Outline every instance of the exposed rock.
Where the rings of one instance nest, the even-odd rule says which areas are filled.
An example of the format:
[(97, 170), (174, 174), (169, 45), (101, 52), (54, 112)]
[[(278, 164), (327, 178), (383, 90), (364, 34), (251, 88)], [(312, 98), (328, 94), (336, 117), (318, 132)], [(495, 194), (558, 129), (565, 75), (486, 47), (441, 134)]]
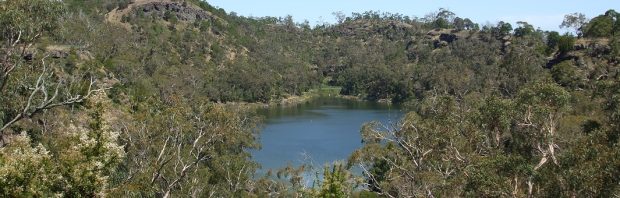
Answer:
[(433, 36), (438, 36), (442, 34), (442, 29), (435, 29), (430, 31), (426, 34), (428, 35), (431, 36), (435, 37)]
[(506, 41), (504, 42), (512, 40), (512, 36), (508, 35), (505, 36), (500, 39), (504, 41)]
[(435, 29), (430, 31), (426, 34), (425, 38), (433, 41), (433, 43), (436, 48), (448, 46), (449, 44), (454, 42), (460, 39), (464, 39), (469, 37), (470, 35), (471, 34), (466, 31), (461, 31), (453, 29)]
[(442, 33), (441, 35), (440, 33), (439, 39), (440, 41), (444, 41), (448, 43), (451, 43), (457, 40), (458, 40), (458, 36), (454, 34), (450, 34)]
[(578, 43), (576, 44), (572, 47), (576, 50), (582, 50), (587, 49), (587, 45), (586, 45), (582, 43)]
[(596, 57), (600, 58), (603, 54), (610, 54), (612, 50), (611, 47), (612, 46), (595, 43), (592, 43), (586, 48), (591, 49), (590, 54), (592, 57)]
[(50, 51), (49, 53), (51, 57), (56, 59), (63, 58), (67, 58), (69, 54), (67, 52), (59, 50), (53, 50), (55, 51)]
[(166, 17), (167, 13), (175, 16), (178, 20), (185, 21), (192, 21), (201, 20), (212, 19), (212, 16), (206, 11), (194, 8), (190, 6), (186, 3), (168, 2), (153, 2), (142, 5), (138, 11), (141, 11), (148, 15), (152, 15), (163, 18)]
[(28, 51), (25, 55), (24, 53), (23, 59), (27, 61), (32, 61), (33, 59), (34, 54), (29, 52)]

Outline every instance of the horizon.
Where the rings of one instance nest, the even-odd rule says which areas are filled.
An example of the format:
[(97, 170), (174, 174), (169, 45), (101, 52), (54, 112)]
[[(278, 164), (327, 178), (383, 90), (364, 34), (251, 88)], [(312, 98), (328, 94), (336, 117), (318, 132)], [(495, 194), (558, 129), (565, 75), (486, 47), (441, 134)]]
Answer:
[(380, 2), (376, 2), (369, 0), (348, 0), (334, 1), (318, 0), (310, 2), (306, 1), (269, 0), (256, 3), (246, 3), (242, 0), (210, 0), (206, 2), (215, 7), (224, 9), (229, 14), (234, 12), (238, 15), (248, 17), (284, 17), (291, 14), (295, 22), (300, 23), (308, 21), (311, 26), (327, 23), (334, 24), (336, 20), (332, 13), (339, 12), (349, 16), (353, 13), (362, 13), (366, 11), (373, 11), (403, 14), (412, 18), (423, 18), (426, 14), (434, 12), (442, 8), (452, 11), (461, 18), (468, 18), (482, 26), (486, 24), (495, 24), (500, 21), (508, 22), (515, 26), (517, 21), (525, 21), (537, 28), (548, 31), (573, 32), (573, 29), (559, 28), (565, 15), (577, 12), (585, 14), (589, 20), (611, 9), (618, 10), (619, 5), (612, 5), (613, 2), (598, 0), (586, 2), (580, 1), (542, 1), (527, 0), (516, 2), (504, 2), (500, 5), (490, 0), (486, 0), (471, 2), (466, 2), (450, 0), (442, 0), (430, 2), (424, 1), (387, 0)]

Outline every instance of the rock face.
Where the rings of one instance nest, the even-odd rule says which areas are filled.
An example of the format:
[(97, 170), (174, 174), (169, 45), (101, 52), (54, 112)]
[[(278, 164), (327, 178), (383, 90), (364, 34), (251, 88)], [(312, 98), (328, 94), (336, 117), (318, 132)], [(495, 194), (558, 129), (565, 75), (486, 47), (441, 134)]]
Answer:
[(444, 41), (448, 43), (451, 43), (457, 40), (458, 38), (458, 36), (454, 34), (450, 34), (442, 33), (441, 35), (440, 33), (439, 40)]
[(175, 16), (178, 20), (185, 21), (192, 21), (201, 20), (212, 19), (212, 16), (206, 11), (194, 8), (190, 6), (186, 3), (168, 2), (151, 2), (153, 3), (148, 3), (141, 6), (135, 11), (139, 12), (142, 11), (146, 15), (150, 15), (165, 18), (170, 17), (170, 15)]
[(436, 29), (429, 31), (427, 34), (427, 39), (429, 39), (433, 40), (433, 45), (434, 43), (435, 48), (439, 48), (448, 46), (451, 43), (464, 38), (463, 34), (459, 33), (459, 31), (448, 29)]

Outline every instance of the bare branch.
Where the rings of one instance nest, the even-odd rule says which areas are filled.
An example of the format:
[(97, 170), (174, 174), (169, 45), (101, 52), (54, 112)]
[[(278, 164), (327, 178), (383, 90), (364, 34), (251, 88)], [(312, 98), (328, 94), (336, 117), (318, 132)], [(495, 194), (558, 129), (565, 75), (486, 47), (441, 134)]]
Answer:
[[(20, 120), (50, 109), (61, 106), (66, 106), (83, 102), (94, 94), (100, 92), (110, 89), (110, 88), (92, 89), (96, 82), (93, 77), (91, 77), (89, 87), (84, 96), (78, 94), (72, 97), (70, 97), (62, 101), (56, 101), (58, 97), (61, 88), (62, 82), (57, 82), (53, 95), (49, 97), (47, 88), (46, 75), (48, 74), (48, 70), (47, 65), (45, 61), (49, 56), (49, 54), (42, 59), (42, 63), (43, 69), (41, 73), (37, 79), (35, 86), (32, 90), (24, 107), (21, 112), (8, 122), (4, 124), (0, 130), (0, 132), (3, 131)], [(43, 98), (38, 105), (33, 105), (35, 98), (39, 94), (43, 95)]]

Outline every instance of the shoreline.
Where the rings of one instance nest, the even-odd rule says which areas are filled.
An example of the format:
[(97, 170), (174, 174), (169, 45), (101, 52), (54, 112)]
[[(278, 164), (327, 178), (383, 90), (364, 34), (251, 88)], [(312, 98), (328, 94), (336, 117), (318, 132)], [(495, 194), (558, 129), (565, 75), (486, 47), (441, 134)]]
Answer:
[(277, 107), (283, 108), (298, 105), (313, 99), (314, 98), (323, 96), (339, 98), (356, 101), (365, 101), (374, 102), (382, 104), (393, 105), (393, 103), (388, 99), (383, 99), (375, 101), (371, 101), (364, 99), (359, 96), (348, 95), (344, 95), (340, 94), (341, 87), (335, 87), (329, 86), (309, 90), (299, 95), (292, 95), (288, 96), (278, 99), (272, 100), (266, 103), (262, 102), (236, 102), (216, 103), (216, 104), (234, 108), (245, 107), (251, 109), (265, 109)]

